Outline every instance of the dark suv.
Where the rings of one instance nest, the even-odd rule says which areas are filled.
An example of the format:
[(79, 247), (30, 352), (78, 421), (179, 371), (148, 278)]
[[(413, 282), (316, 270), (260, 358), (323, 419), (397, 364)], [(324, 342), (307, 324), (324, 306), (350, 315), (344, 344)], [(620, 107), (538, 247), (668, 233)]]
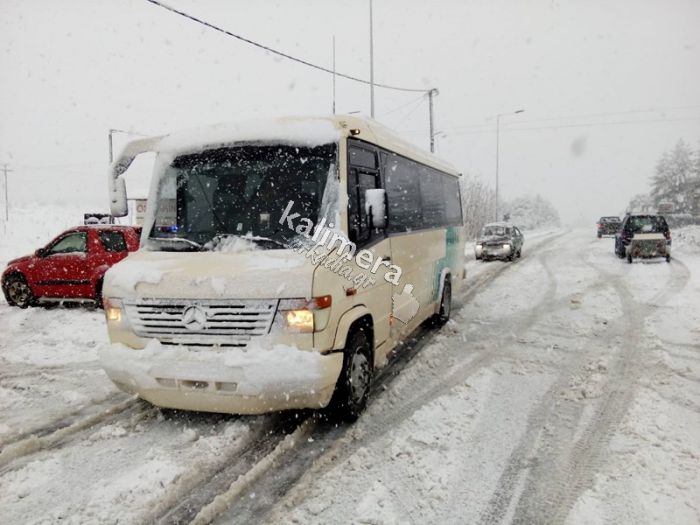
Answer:
[(628, 262), (632, 263), (634, 258), (645, 258), (664, 257), (669, 263), (671, 258), (671, 233), (665, 218), (660, 215), (627, 215), (624, 219), (618, 232), (615, 237), (615, 253), (620, 258), (627, 258)]
[(597, 223), (597, 237), (600, 238), (604, 235), (615, 235), (618, 231), (621, 225), (621, 221), (619, 217), (615, 216), (605, 216), (601, 217)]

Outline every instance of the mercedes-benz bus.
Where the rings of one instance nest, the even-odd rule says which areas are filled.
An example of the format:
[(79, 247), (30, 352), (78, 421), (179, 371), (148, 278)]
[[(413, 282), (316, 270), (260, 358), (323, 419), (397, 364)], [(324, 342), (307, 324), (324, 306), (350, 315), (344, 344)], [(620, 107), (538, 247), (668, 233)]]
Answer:
[(445, 324), (451, 315), (452, 297), (464, 281), (464, 235), (458, 172), (448, 164), (410, 144), (374, 120), (338, 115), (320, 118), (284, 118), (213, 127), (134, 141), (126, 146), (109, 171), (111, 214), (124, 217), (128, 209), (124, 175), (136, 155), (147, 152), (157, 153), (140, 248), (107, 272), (102, 290), (110, 344), (101, 351), (101, 362), (109, 377), (121, 389), (162, 407), (250, 415), (287, 409), (324, 408), (350, 421), (365, 408), (373, 375), (421, 323)]

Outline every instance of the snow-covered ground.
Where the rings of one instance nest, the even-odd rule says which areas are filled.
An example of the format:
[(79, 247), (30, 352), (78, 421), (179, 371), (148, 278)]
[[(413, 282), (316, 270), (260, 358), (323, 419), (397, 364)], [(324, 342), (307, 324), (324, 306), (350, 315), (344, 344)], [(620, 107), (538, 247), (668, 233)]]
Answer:
[[(674, 232), (674, 261), (627, 264), (613, 256), (611, 239), (597, 239), (591, 231), (549, 231), (527, 236), (522, 259), (514, 263), (468, 261), (469, 283), (449, 324), (437, 333), (422, 331), (405, 350), (411, 356), (377, 381), (369, 409), (355, 425), (340, 428), (311, 420), (300, 428), (286, 415), (247, 417), (164, 413), (118, 392), (97, 366), (97, 349), (107, 341), (101, 313), (82, 309), (12, 309), (0, 300), (0, 523), (145, 523), (158, 522), (377, 523), (698, 523), (700, 516), (700, 240), (696, 227)], [(0, 261), (29, 252), (81, 219), (66, 216), (25, 226), (0, 240)]]

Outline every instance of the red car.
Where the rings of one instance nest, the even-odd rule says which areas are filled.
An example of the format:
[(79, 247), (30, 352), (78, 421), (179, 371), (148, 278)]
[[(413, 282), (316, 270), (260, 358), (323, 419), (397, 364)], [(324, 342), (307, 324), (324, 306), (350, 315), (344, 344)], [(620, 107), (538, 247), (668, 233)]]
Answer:
[(32, 255), (11, 260), (3, 273), (0, 282), (5, 298), (10, 305), (23, 308), (40, 303), (67, 301), (88, 302), (101, 305), (101, 292), (103, 275), (110, 267), (124, 258), (131, 252), (138, 249), (141, 227), (109, 225), (107, 226), (83, 226), (67, 230)]

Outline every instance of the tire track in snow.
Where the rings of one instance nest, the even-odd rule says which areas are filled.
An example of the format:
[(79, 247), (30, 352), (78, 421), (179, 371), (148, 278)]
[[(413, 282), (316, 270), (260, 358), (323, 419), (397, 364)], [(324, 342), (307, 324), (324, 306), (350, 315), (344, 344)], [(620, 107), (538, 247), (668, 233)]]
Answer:
[[(640, 377), (645, 368), (640, 362), (645, 318), (649, 316), (657, 305), (664, 303), (686, 286), (690, 275), (685, 265), (678, 261), (679, 274), (672, 274), (670, 288), (656, 294), (648, 304), (637, 303), (628, 287), (614, 276), (586, 260), (587, 264), (603, 275), (621, 299), (622, 315), (611, 323), (605, 332), (621, 341), (622, 350), (612, 356), (607, 382), (595, 405), (594, 413), (580, 435), (577, 429), (584, 415), (584, 404), (580, 402), (560, 402), (556, 396), (570, 383), (572, 367), (568, 367), (555, 382), (531, 416), (526, 433), (511, 457), (487, 510), (482, 516), (482, 523), (563, 523), (571, 507), (582, 492), (592, 485), (613, 432), (628, 410)], [(574, 374), (584, 365), (596, 345), (588, 343), (583, 352), (575, 353), (571, 363)]]
[(91, 414), (89, 412), (95, 409), (95, 405), (90, 405), (75, 413), (59, 420), (51, 425), (34, 431), (35, 433), (7, 444), (0, 453), (0, 476), (11, 470), (16, 470), (31, 460), (34, 454), (58, 448), (80, 439), (94, 432), (96, 428), (127, 419), (132, 420), (138, 420), (157, 410), (134, 397), (129, 397), (123, 401)]
[(218, 467), (204, 472), (196, 472), (185, 478), (163, 498), (150, 513), (142, 518), (141, 522), (164, 524), (207, 523), (215, 518), (222, 510), (221, 506), (242, 492), (260, 476), (275, 466), (275, 461), (290, 450), (302, 434), (310, 431), (315, 423), (308, 412), (291, 411), (268, 416), (259, 430), (249, 434), (242, 445), (230, 451), (225, 457), (219, 458)]

